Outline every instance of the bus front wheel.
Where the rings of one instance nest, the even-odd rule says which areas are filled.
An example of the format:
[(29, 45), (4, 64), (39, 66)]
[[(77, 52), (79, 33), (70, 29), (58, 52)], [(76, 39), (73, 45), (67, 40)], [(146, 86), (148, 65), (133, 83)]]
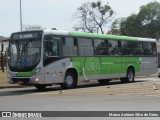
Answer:
[(60, 85), (62, 89), (68, 89), (75, 88), (77, 85), (77, 81), (75, 75), (71, 72), (67, 72), (65, 76), (64, 83), (61, 83)]

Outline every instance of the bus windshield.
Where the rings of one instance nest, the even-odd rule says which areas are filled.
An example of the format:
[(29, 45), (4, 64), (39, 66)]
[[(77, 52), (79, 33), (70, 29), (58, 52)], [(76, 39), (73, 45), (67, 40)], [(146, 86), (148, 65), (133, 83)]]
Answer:
[(33, 70), (36, 65), (40, 62), (41, 50), (41, 40), (39, 39), (34, 38), (30, 38), (28, 39), (11, 39), (9, 45), (8, 58), (8, 62), (9, 68), (13, 71), (29, 71)]

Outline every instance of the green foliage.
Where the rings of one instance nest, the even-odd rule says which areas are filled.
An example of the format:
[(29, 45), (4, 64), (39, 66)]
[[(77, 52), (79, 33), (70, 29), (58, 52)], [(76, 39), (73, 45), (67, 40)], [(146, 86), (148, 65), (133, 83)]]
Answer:
[(157, 38), (157, 40), (160, 36), (160, 3), (156, 2), (152, 2), (146, 5), (141, 7), (140, 10), (139, 14), (138, 15), (140, 23), (143, 28), (143, 35), (145, 35), (147, 37)]
[(132, 15), (126, 18), (125, 20), (121, 21), (120, 27), (121, 33), (121, 34), (131, 36), (137, 36), (141, 37), (140, 34), (141, 36), (140, 31), (141, 31), (140, 28), (141, 30), (140, 25), (138, 21), (138, 18), (136, 14), (132, 14)]
[(139, 37), (143, 37), (154, 38), (159, 39), (160, 37), (160, 3), (155, 1), (156, 2), (151, 2), (146, 5), (141, 6), (138, 14), (133, 14), (126, 18), (119, 21), (119, 23), (116, 23), (117, 19), (113, 24), (112, 26), (113, 28), (111, 29), (116, 29), (118, 25), (120, 32), (123, 35), (125, 35)]

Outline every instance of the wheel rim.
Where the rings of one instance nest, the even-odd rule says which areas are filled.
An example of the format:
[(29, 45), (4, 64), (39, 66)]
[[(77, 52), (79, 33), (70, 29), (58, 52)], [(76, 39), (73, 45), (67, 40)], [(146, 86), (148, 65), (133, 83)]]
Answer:
[(131, 83), (133, 80), (133, 78), (134, 76), (132, 72), (133, 71), (129, 71), (128, 75), (128, 79)]
[(68, 87), (72, 86), (73, 82), (73, 80), (72, 76), (67, 76), (66, 78), (66, 82), (67, 86), (70, 86)]

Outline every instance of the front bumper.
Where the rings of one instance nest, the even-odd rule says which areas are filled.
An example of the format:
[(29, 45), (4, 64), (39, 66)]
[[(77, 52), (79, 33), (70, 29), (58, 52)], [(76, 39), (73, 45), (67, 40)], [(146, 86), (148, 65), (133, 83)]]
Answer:
[(13, 84), (20, 84), (25, 85), (40, 84), (45, 84), (44, 79), (44, 74), (41, 74), (36, 76), (34, 75), (30, 77), (12, 77), (11, 75), (7, 74), (7, 77), (8, 83)]

